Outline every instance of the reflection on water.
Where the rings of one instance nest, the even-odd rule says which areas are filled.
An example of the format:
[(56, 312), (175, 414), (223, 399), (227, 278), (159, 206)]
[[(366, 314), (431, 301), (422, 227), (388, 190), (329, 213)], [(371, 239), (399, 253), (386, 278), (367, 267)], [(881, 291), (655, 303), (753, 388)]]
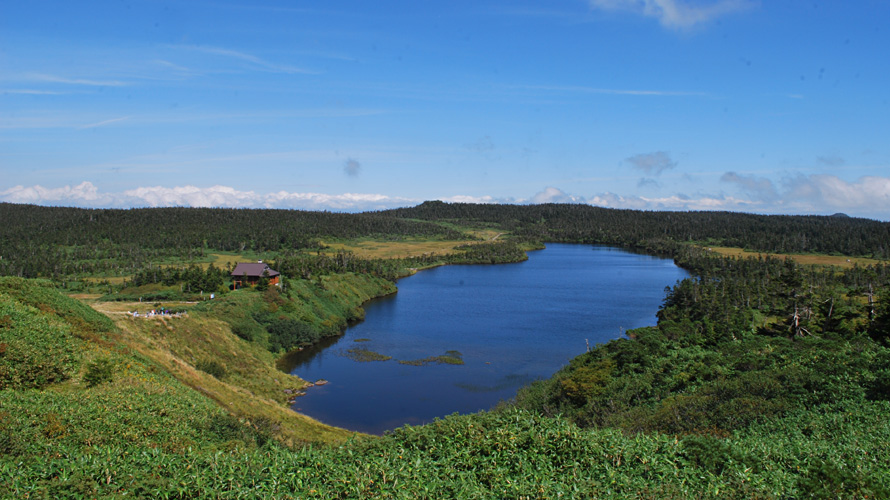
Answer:
[[(619, 337), (627, 329), (655, 324), (655, 314), (664, 297), (664, 289), (687, 275), (668, 260), (608, 248), (577, 245), (549, 245), (545, 251), (531, 252), (528, 262), (487, 266), (447, 266), (424, 271), (399, 281), (399, 293), (367, 303), (365, 320), (349, 328), (343, 336), (326, 340), (302, 351), (290, 354), (280, 361), (280, 367), (306, 380), (328, 379), (329, 384), (313, 388), (295, 402), (294, 409), (332, 425), (377, 434), (404, 424), (421, 424), (455, 412), (468, 413), (488, 408), (515, 395), (516, 390), (534, 380), (550, 376), (573, 357), (583, 353), (587, 347)], [(447, 360), (448, 352), (459, 352), (462, 365)], [(344, 356), (359, 351), (368, 356)]]
[(486, 386), (477, 384), (465, 383), (456, 383), (455, 385), (460, 388), (470, 392), (494, 392), (501, 391), (505, 389), (516, 388), (521, 387), (530, 383), (538, 378), (528, 374), (511, 374), (502, 378), (501, 382), (492, 386)]
[(327, 337), (312, 345), (299, 351), (294, 351), (286, 354), (278, 360), (277, 365), (280, 370), (288, 373), (292, 373), (312, 361), (312, 359), (327, 349), (343, 340), (343, 336)]

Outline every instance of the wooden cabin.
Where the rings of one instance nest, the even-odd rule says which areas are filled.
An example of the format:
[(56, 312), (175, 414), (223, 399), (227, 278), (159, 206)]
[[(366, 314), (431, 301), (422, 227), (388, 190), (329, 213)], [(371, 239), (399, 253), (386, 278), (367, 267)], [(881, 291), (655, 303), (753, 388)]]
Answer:
[(269, 285), (279, 285), (280, 273), (272, 269), (261, 261), (255, 263), (238, 263), (231, 274), (233, 281), (233, 288), (235, 289), (247, 286), (255, 286), (263, 276), (267, 277), (269, 281)]

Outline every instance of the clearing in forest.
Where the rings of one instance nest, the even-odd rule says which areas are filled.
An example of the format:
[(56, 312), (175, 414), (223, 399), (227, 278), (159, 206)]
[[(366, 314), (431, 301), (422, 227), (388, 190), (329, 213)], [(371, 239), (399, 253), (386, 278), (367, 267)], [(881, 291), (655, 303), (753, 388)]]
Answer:
[(750, 258), (764, 257), (769, 256), (777, 258), (789, 258), (800, 264), (834, 266), (842, 268), (852, 268), (854, 265), (865, 266), (878, 264), (886, 262), (880, 260), (857, 257), (835, 256), (811, 254), (783, 254), (763, 252), (750, 251), (734, 247), (723, 247), (709, 246), (704, 248), (722, 255), (727, 256)]

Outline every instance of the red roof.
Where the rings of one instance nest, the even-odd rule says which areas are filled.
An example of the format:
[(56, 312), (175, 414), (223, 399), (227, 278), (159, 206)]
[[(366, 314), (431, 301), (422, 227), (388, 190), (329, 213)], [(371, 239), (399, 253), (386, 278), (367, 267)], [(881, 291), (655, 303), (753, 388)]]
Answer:
[(267, 264), (261, 263), (238, 263), (231, 274), (234, 277), (240, 277), (246, 275), (249, 277), (263, 277), (264, 272), (268, 272), (267, 276), (271, 278), (280, 274), (279, 272), (271, 269)]

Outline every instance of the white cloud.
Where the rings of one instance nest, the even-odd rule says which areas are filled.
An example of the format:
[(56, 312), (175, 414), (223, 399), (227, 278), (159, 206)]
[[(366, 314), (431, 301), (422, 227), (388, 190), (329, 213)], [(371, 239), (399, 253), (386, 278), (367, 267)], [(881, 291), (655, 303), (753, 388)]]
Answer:
[[(657, 196), (651, 197), (606, 192), (587, 197), (569, 194), (551, 185), (527, 199), (502, 198), (462, 195), (438, 197), (441, 201), (457, 203), (501, 203), (505, 204), (582, 203), (611, 208), (646, 210), (711, 210), (782, 214), (830, 214), (839, 212), (886, 221), (890, 220), (890, 177), (865, 176), (851, 183), (831, 175), (810, 175), (785, 179), (780, 191), (767, 179), (728, 173), (722, 179), (741, 188), (741, 195), (711, 194)], [(104, 193), (88, 181), (77, 185), (49, 188), (37, 185), (29, 187), (19, 185), (0, 191), (0, 202), (103, 208), (160, 207), (173, 206), (196, 207), (277, 208), (354, 212), (412, 206), (426, 200), (371, 193), (349, 193), (335, 194), (281, 191), (268, 193), (241, 191), (228, 186), (197, 187), (193, 186), (161, 187), (141, 187), (117, 193)]]
[(589, 204), (603, 207), (642, 210), (706, 211), (710, 210), (755, 212), (758, 204), (752, 201), (738, 198), (713, 196), (688, 197), (680, 194), (664, 197), (624, 196), (612, 193), (603, 193), (587, 199)]
[(528, 201), (533, 204), (558, 203), (583, 203), (584, 199), (583, 198), (570, 195), (559, 189), (554, 187), (548, 187), (536, 194)]
[(251, 54), (239, 51), (224, 48), (209, 46), (172, 46), (175, 48), (180, 48), (189, 50), (238, 60), (249, 63), (253, 68), (273, 73), (298, 74), (318, 74), (317, 71), (301, 68), (286, 64), (271, 62)]
[(740, 188), (740, 194), (736, 196), (724, 194), (702, 194), (691, 196), (680, 194), (662, 197), (627, 196), (612, 193), (604, 193), (586, 198), (587, 203), (603, 207), (645, 210), (711, 210), (748, 212), (770, 214), (804, 214), (827, 215), (838, 212), (890, 222), (890, 177), (866, 176), (850, 183), (833, 175), (802, 175), (784, 180), (780, 190), (769, 179), (728, 172), (722, 176), (721, 180)]
[(347, 193), (333, 195), (321, 193), (301, 193), (281, 191), (269, 193), (258, 193), (254, 191), (240, 191), (228, 186), (218, 185), (204, 188), (189, 185), (173, 187), (154, 186), (137, 188), (117, 193), (101, 193), (94, 184), (85, 181), (76, 186), (66, 186), (58, 188), (46, 188), (38, 185), (30, 187), (16, 186), (0, 192), (0, 202), (83, 207), (110, 207), (114, 208), (183, 206), (188, 207), (269, 208), (285, 208), (315, 210), (359, 211), (384, 209), (414, 205), (424, 200), (403, 198), (379, 194)]
[(842, 212), (884, 214), (880, 218), (887, 220), (890, 216), (890, 177), (865, 176), (851, 183), (832, 175), (811, 175), (809, 176), (799, 176), (785, 181), (786, 193), (784, 197), (789, 207), (810, 211), (829, 209)]
[(801, 175), (783, 180), (781, 192), (769, 179), (750, 176), (742, 176), (730, 171), (722, 176), (721, 180), (739, 186), (743, 192), (761, 204), (761, 212), (774, 213), (809, 213), (816, 214), (832, 212), (842, 212), (885, 220), (890, 219), (890, 177), (866, 176), (850, 183), (834, 175)]
[(440, 197), (436, 200), (451, 203), (472, 203), (483, 204), (506, 203), (514, 203), (514, 199), (500, 199), (489, 196), (483, 196), (455, 195), (457, 196), (445, 197)]
[(269, 194), (264, 197), (263, 205), (267, 208), (287, 208), (317, 210), (330, 210), (351, 212), (356, 211), (378, 210), (415, 205), (423, 200), (395, 197), (379, 194), (347, 193), (334, 195), (319, 193), (289, 193), (283, 191), (278, 193)]
[(96, 204), (96, 206), (110, 202), (110, 198), (99, 194), (98, 189), (91, 183), (86, 181), (76, 186), (66, 186), (58, 188), (48, 188), (38, 185), (27, 187), (19, 185), (0, 192), (0, 200), (13, 203), (40, 204), (45, 204), (49, 203), (58, 204), (70, 203), (76, 206), (80, 206), (84, 204)]
[(143, 187), (123, 192), (124, 197), (133, 201), (138, 205), (154, 207), (165, 206), (212, 207), (228, 207), (255, 206), (259, 195), (252, 191), (238, 191), (230, 187), (217, 185), (207, 188), (200, 188), (193, 186), (187, 186), (168, 188), (159, 186), (151, 187)]
[(54, 75), (44, 74), (35, 74), (28, 74), (25, 78), (27, 81), (37, 82), (58, 83), (72, 85), (110, 87), (126, 86), (128, 83), (118, 80), (99, 80), (79, 78), (71, 78)]
[(594, 8), (605, 10), (622, 10), (657, 19), (664, 27), (675, 29), (687, 29), (699, 24), (708, 22), (720, 17), (750, 8), (754, 4), (747, 0), (723, 0), (704, 2), (691, 2), (687, 0), (590, 0), (590, 5)]

